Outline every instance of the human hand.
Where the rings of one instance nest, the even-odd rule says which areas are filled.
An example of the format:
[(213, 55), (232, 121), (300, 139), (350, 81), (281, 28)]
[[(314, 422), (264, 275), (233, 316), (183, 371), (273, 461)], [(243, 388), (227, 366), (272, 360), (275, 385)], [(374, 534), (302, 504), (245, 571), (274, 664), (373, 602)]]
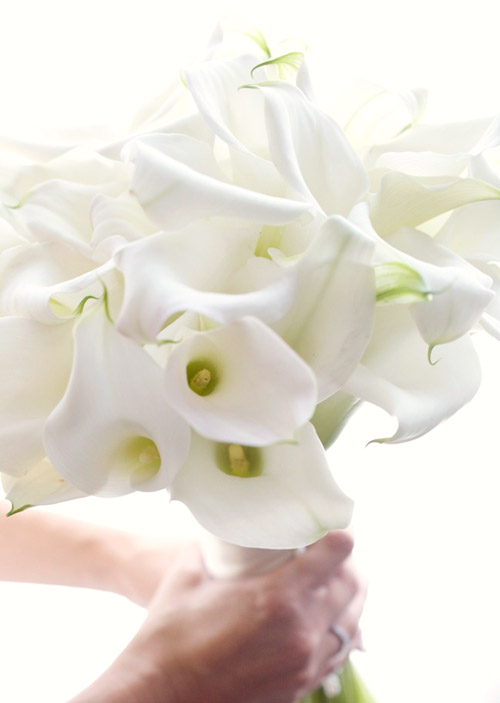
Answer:
[(319, 684), (326, 674), (341, 663), (339, 659), (340, 641), (329, 629), (333, 623), (339, 626), (355, 639), (364, 598), (364, 591), (348, 557), (352, 548), (352, 539), (344, 532), (331, 533), (293, 560), (272, 572), (259, 576), (217, 580), (207, 574), (199, 555), (191, 552), (173, 564), (151, 604), (149, 616), (137, 635), (108, 671), (72, 703), (186, 703), (278, 703), (290, 703)]

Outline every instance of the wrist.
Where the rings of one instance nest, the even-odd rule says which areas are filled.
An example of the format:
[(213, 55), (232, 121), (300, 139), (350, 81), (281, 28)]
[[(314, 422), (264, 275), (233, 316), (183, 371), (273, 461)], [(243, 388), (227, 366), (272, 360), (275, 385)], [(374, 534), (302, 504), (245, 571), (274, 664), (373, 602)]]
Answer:
[(155, 667), (154, 658), (143, 645), (136, 650), (134, 639), (130, 644), (104, 673), (86, 689), (70, 700), (68, 703), (146, 703), (186, 703), (174, 696), (166, 680), (165, 673), (160, 671)]
[(161, 579), (168, 562), (168, 552), (161, 541), (132, 533), (115, 530), (102, 530), (97, 536), (93, 545), (94, 555), (93, 555), (95, 587), (118, 594), (142, 606), (146, 606), (152, 597)]

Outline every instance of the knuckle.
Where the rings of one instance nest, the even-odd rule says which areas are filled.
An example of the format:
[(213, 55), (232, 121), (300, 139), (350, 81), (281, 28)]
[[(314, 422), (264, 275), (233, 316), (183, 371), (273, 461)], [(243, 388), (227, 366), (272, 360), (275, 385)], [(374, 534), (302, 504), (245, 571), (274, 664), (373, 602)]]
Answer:
[(267, 605), (269, 613), (273, 620), (287, 625), (291, 628), (295, 628), (299, 627), (303, 619), (304, 614), (304, 610), (300, 601), (295, 593), (291, 591), (279, 591), (269, 594), (267, 601)]
[(288, 593), (275, 589), (266, 589), (260, 593), (259, 600), (259, 611), (264, 620), (278, 624), (279, 623), (290, 629), (294, 627), (299, 620), (301, 615), (300, 609), (296, 601)]

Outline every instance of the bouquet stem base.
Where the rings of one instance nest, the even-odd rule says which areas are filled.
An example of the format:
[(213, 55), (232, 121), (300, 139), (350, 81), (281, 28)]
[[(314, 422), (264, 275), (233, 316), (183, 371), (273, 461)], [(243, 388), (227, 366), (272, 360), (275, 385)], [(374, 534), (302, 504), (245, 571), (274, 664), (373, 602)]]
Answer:
[(316, 689), (300, 700), (300, 703), (376, 703), (372, 695), (370, 694), (354, 668), (351, 662), (348, 660), (339, 676), (340, 691), (334, 695), (328, 695), (323, 686)]

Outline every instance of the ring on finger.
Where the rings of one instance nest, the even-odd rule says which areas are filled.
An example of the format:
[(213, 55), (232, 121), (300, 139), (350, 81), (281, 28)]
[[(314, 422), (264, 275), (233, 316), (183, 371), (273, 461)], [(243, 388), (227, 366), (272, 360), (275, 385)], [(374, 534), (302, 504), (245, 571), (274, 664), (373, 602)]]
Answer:
[(340, 643), (340, 648), (336, 655), (336, 659), (341, 659), (347, 654), (348, 654), (351, 648), (351, 640), (346, 630), (340, 626), (335, 624), (331, 624), (328, 631), (337, 637)]

